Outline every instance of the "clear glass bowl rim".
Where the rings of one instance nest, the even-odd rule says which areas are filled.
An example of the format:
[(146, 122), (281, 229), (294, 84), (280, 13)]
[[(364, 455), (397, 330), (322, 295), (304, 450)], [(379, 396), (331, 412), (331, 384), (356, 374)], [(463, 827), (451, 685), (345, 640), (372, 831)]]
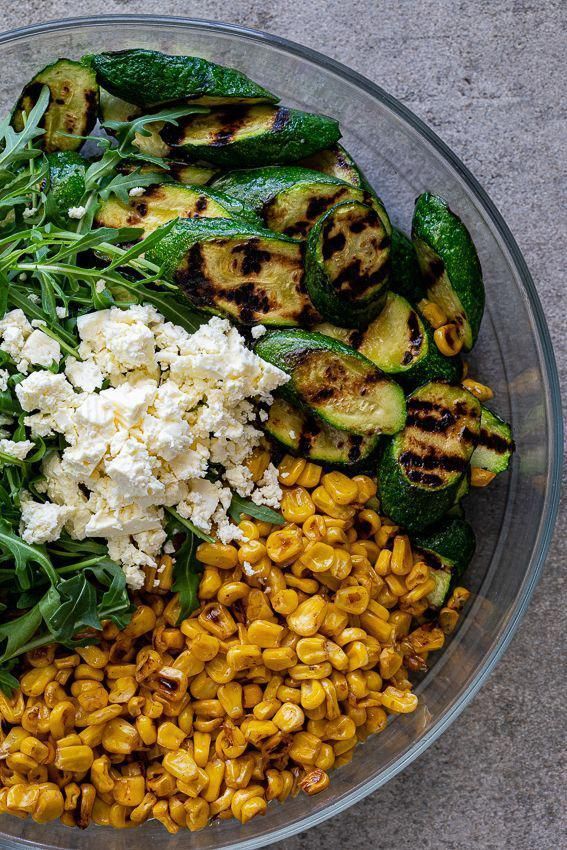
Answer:
[[(387, 782), (412, 762), (440, 736), (467, 706), (491, 673), (508, 646), (525, 612), (541, 574), (551, 542), (560, 501), (563, 448), (563, 423), (559, 379), (550, 334), (534, 282), (515, 239), (495, 205), (473, 175), (445, 143), (413, 112), (379, 86), (345, 65), (319, 52), (282, 37), (238, 25), (181, 16), (115, 14), (95, 16), (72, 17), (16, 28), (0, 34), (0, 45), (51, 32), (118, 24), (147, 24), (219, 32), (273, 45), (328, 70), (355, 85), (381, 102), (427, 141), (455, 170), (479, 203), (504, 243), (524, 288), (537, 331), (537, 339), (543, 358), (548, 387), (547, 410), (550, 425), (549, 466), (545, 502), (538, 538), (530, 557), (522, 592), (518, 596), (500, 635), (494, 640), (491, 650), (480, 665), (466, 688), (423, 737), (381, 775), (369, 778), (364, 784), (324, 810), (252, 839), (237, 840), (231, 846), (232, 850), (245, 847), (249, 850), (282, 840), (319, 824), (355, 804)], [(29, 845), (28, 841), (20, 839), (18, 843)]]

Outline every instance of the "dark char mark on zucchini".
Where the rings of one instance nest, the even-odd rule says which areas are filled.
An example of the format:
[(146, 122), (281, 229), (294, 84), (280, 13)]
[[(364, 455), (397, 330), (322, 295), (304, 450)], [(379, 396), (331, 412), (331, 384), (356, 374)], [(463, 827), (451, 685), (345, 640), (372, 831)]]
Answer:
[(441, 278), (445, 270), (445, 266), (443, 261), (439, 256), (430, 262), (426, 271), (422, 272), (427, 288), (431, 287), (440, 278)]
[(419, 350), (422, 344), (423, 338), (415, 312), (411, 310), (407, 321), (409, 337), (409, 350), (405, 352), (402, 362), (403, 365), (408, 365), (419, 352)]
[(511, 450), (512, 451), (516, 450), (514, 441), (509, 441), (495, 433), (491, 433), (481, 428), (477, 446), (489, 449), (499, 454), (504, 454)]
[[(87, 105), (83, 123), (89, 125), (96, 120), (97, 110), (97, 93), (92, 89), (86, 89), (83, 94)], [(25, 87), (23, 95), (31, 98), (34, 103), (38, 100), (42, 89), (45, 83), (34, 82)], [(64, 127), (61, 129), (68, 133), (73, 134), (77, 128), (77, 116), (68, 112), (66, 116)], [(38, 123), (38, 127), (45, 129), (45, 118), (49, 110), (49, 105), (44, 114)], [(65, 101), (61, 96), (53, 99), (56, 104), (60, 105), (64, 105)], [(69, 90), (67, 86), (61, 86), (61, 94), (68, 94)], [(80, 121), (83, 116), (79, 116)]]

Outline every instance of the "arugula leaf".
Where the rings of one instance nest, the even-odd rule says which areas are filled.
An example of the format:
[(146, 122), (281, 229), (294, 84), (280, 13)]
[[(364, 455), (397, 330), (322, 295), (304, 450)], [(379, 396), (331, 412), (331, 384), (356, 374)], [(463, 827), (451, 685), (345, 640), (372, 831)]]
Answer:
[(103, 586), (107, 588), (98, 604), (97, 615), (100, 620), (110, 619), (121, 629), (125, 628), (128, 624), (134, 609), (127, 590), (125, 573), (119, 565), (107, 558), (97, 565), (86, 568), (99, 582)]
[(0, 669), (0, 690), (8, 696), (11, 696), (12, 692), (19, 687), (19, 681), (6, 668)]
[(180, 516), (174, 508), (165, 506), (165, 511), (181, 526), (195, 536), (202, 540), (210, 543), (215, 542), (214, 538), (195, 525), (189, 520)]
[(13, 531), (11, 527), (4, 519), (0, 517), (0, 547), (7, 549), (13, 555), (15, 562), (15, 574), (23, 590), (29, 589), (32, 585), (32, 574), (30, 565), (34, 563), (40, 567), (53, 585), (58, 584), (58, 576), (44, 548), (27, 543)]
[(0, 641), (7, 641), (2, 655), (0, 659), (0, 664), (18, 655), (20, 651), (31, 639), (38, 629), (42, 621), (42, 616), (38, 603), (31, 609), (20, 617), (10, 621), (0, 624)]
[(235, 523), (239, 524), (244, 513), (262, 521), (273, 524), (280, 525), (286, 524), (283, 516), (278, 512), (266, 506), (260, 506), (254, 503), (252, 500), (241, 497), (235, 493), (233, 493), (231, 504), (229, 508), (229, 514)]
[(174, 573), (175, 581), (172, 588), (179, 596), (180, 611), (178, 622), (186, 618), (199, 607), (198, 590), (202, 569), (195, 556), (196, 544), (195, 536), (188, 532), (182, 545), (175, 553), (175, 560)]
[(125, 204), (129, 203), (131, 199), (129, 195), (129, 191), (134, 188), (143, 187), (162, 182), (163, 180), (163, 175), (156, 172), (150, 172), (142, 174), (138, 168), (134, 171), (126, 174), (119, 174), (110, 180), (99, 193), (100, 197), (104, 200), (108, 200), (111, 194), (115, 194), (120, 201)]
[(7, 115), (0, 123), (0, 142), (1, 146), (0, 157), (0, 169), (6, 169), (9, 163), (39, 155), (41, 151), (26, 147), (30, 141), (44, 134), (45, 130), (38, 125), (50, 101), (50, 89), (44, 85), (35, 104), (27, 117), (24, 129), (18, 133), (11, 127), (11, 115)]
[(136, 134), (150, 136), (150, 132), (146, 129), (146, 125), (158, 122), (169, 123), (177, 126), (177, 119), (192, 114), (206, 114), (211, 111), (205, 107), (183, 105), (171, 107), (150, 115), (141, 115), (130, 121), (119, 121), (109, 120), (101, 122), (101, 126), (112, 131), (115, 135), (119, 143), (119, 150), (123, 152), (129, 146)]
[(120, 285), (128, 291), (136, 294), (139, 303), (147, 302), (152, 304), (168, 320), (183, 327), (190, 334), (194, 333), (200, 326), (208, 321), (210, 317), (193, 309), (188, 302), (180, 298), (178, 292), (172, 292), (152, 290), (142, 285), (138, 285), (128, 281), (124, 281)]

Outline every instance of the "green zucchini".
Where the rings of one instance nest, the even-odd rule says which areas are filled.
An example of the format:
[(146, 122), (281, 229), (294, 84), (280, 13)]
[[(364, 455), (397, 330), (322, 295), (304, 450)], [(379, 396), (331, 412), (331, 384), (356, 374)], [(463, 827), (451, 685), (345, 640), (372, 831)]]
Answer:
[(327, 320), (349, 327), (359, 327), (366, 324), (377, 316), (382, 309), (386, 300), (389, 269), (389, 252), (390, 238), (380, 217), (374, 209), (356, 201), (348, 201), (331, 208), (317, 222), (308, 235), (305, 264), (307, 290), (315, 306)]
[(131, 198), (126, 205), (114, 195), (100, 204), (95, 217), (95, 225), (115, 228), (128, 227), (143, 228), (143, 238), (162, 225), (176, 218), (191, 218), (196, 216), (210, 218), (230, 218), (239, 217), (251, 219), (250, 223), (260, 224), (253, 213), (245, 209), (239, 201), (200, 186), (192, 187), (170, 183), (146, 187), (141, 195)]
[(81, 61), (93, 68), (101, 85), (115, 96), (145, 108), (158, 106), (179, 101), (188, 101), (198, 104), (216, 106), (228, 104), (277, 102), (278, 98), (237, 70), (214, 63), (202, 58), (193, 56), (168, 55), (157, 51), (137, 48), (126, 50), (87, 55)]
[(117, 166), (117, 170), (121, 173), (130, 173), (137, 169), (143, 174), (156, 172), (162, 174), (164, 181), (169, 180), (185, 185), (196, 186), (203, 186), (208, 184), (217, 172), (218, 170), (204, 164), (189, 164), (172, 160), (164, 160), (163, 166), (148, 163), (140, 165), (140, 162), (130, 161), (125, 161)]
[(462, 502), (465, 496), (469, 495), (470, 489), (470, 465), (458, 486), (453, 504), (446, 514), (447, 518), (452, 517), (464, 519), (465, 515), (464, 508)]
[(453, 518), (443, 520), (425, 532), (412, 536), (411, 540), (414, 553), (431, 568), (432, 576), (436, 582), (436, 587), (427, 598), (432, 607), (442, 607), (448, 597), (451, 586), (461, 577), (473, 558), (476, 546), (476, 542), (474, 532), (470, 524), (461, 519)]
[(116, 97), (101, 87), (99, 98), (99, 118), (102, 124), (109, 121), (124, 122), (130, 122), (143, 114), (142, 109), (134, 104), (125, 101)]
[(161, 240), (146, 253), (147, 259), (161, 266), (161, 273), (166, 279), (178, 284), (190, 301), (196, 306), (206, 311), (228, 316), (245, 325), (263, 324), (284, 326), (313, 324), (320, 319), (304, 288), (303, 252), (301, 243), (259, 228), (253, 228), (241, 220), (194, 218), (179, 220)]
[(412, 224), (412, 234), (419, 264), (426, 282), (428, 299), (438, 304), (451, 322), (456, 325), (465, 350), (471, 350), (477, 337), (484, 309), (485, 295), (481, 266), (473, 241), (465, 225), (449, 208), (446, 202), (438, 196), (426, 192), (417, 199)]
[(320, 151), (302, 160), (299, 165), (309, 169), (315, 170), (348, 183), (358, 188), (365, 188), (366, 181), (362, 173), (351, 156), (342, 145), (337, 144), (331, 148)]
[(367, 459), (376, 449), (380, 440), (380, 434), (364, 437), (338, 430), (319, 420), (282, 398), (276, 398), (270, 408), (268, 419), (264, 425), (266, 432), (289, 450), (315, 462), (344, 466), (351, 466)]
[(433, 380), (441, 380), (450, 383), (458, 383), (462, 376), (462, 363), (459, 358), (447, 358), (442, 355), (435, 344), (432, 330), (414, 307), (402, 296), (389, 292), (383, 310), (365, 330), (347, 329), (324, 322), (313, 329), (337, 339), (354, 348), (378, 366), (384, 373), (392, 375), (407, 391)]
[(48, 85), (50, 92), (50, 100), (40, 124), (46, 132), (34, 142), (48, 153), (56, 151), (74, 151), (81, 147), (85, 141), (81, 137), (89, 134), (96, 123), (99, 91), (94, 72), (77, 62), (62, 58), (41, 70), (23, 89), (12, 115), (12, 123), (16, 131), (21, 131), (24, 126), (24, 114), (28, 115), (35, 104), (44, 85)]
[(373, 195), (336, 178), (298, 166), (271, 166), (260, 168), (231, 171), (214, 180), (214, 187), (240, 200), (246, 205), (256, 210), (268, 228), (295, 238), (304, 238), (313, 225), (326, 210), (342, 201), (355, 200), (374, 206), (389, 234), (390, 225), (386, 211)]
[(391, 234), (390, 259), (391, 263), (390, 280), (392, 290), (407, 299), (411, 304), (417, 304), (426, 294), (425, 285), (420, 270), (414, 245), (411, 241), (402, 231), (394, 227)]
[[(207, 114), (197, 113), (179, 119), (176, 125), (170, 123), (160, 127), (160, 121), (155, 124), (151, 137), (137, 136), (135, 141), (140, 150), (153, 155), (185, 159), (190, 162), (201, 160), (225, 167), (247, 167), (290, 162), (336, 142), (341, 135), (337, 121), (328, 117), (279, 106), (260, 104), (213, 111)], [(152, 124), (145, 128), (151, 131)]]
[(442, 608), (449, 597), (452, 580), (451, 572), (441, 569), (430, 569), (430, 576), (435, 582), (435, 587), (426, 597), (430, 607), (435, 609)]
[(255, 350), (259, 356), (277, 366), (290, 375), (290, 380), (280, 391), (281, 396), (292, 403), (299, 404), (336, 429), (363, 436), (394, 433), (402, 427), (405, 420), (405, 401), (402, 389), (384, 375), (367, 359), (341, 342), (317, 333), (310, 333), (303, 330), (283, 330), (269, 332), (256, 343)]
[(72, 151), (60, 151), (47, 154), (48, 172), (45, 188), (45, 193), (47, 198), (46, 207), (48, 216), (60, 222), (68, 222), (68, 210), (72, 207), (79, 206), (85, 193), (85, 175), (87, 163), (79, 153)]
[(407, 421), (405, 426), (387, 445), (379, 463), (378, 474), (379, 494), (383, 511), (396, 523), (404, 526), (410, 531), (418, 531), (436, 522), (451, 508), (479, 436), (480, 426), (480, 404), (474, 396), (461, 387), (438, 382), (432, 382), (415, 390), (407, 399)]
[(478, 467), (497, 474), (505, 471), (508, 467), (515, 447), (510, 426), (489, 409), (483, 406), (482, 408), (479, 440), (471, 459), (471, 466)]

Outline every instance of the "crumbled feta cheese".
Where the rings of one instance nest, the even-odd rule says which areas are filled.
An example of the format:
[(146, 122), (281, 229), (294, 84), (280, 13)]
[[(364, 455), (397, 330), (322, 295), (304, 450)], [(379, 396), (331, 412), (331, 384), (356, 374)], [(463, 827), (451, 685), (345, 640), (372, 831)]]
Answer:
[(26, 341), (32, 332), (32, 327), (22, 310), (18, 308), (5, 314), (0, 321), (0, 349), (6, 352), (15, 363), (20, 372), (27, 374), (29, 367), (29, 362), (21, 355)]
[(67, 309), (63, 306), (56, 306), (55, 310), (56, 312), (57, 317), (62, 319), (67, 317)]
[(145, 190), (145, 187), (133, 187), (128, 193), (130, 197), (138, 197), (144, 194)]
[(96, 292), (100, 293), (104, 291), (106, 287), (106, 283), (104, 279), (98, 279), (95, 284), (95, 288)]
[(251, 335), (253, 339), (258, 339), (267, 333), (267, 329), (264, 325), (260, 324), (255, 326), (251, 328)]
[(61, 351), (59, 343), (47, 335), (43, 331), (35, 329), (27, 338), (22, 349), (21, 356), (32, 364), (48, 367), (55, 362), (59, 362), (61, 355)]
[(164, 554), (167, 554), (171, 555), (175, 553), (176, 551), (175, 547), (172, 541), (168, 540), (164, 545), (163, 550)]
[(0, 369), (0, 391), (6, 391), (8, 386), (9, 372), (5, 370)]
[(77, 207), (72, 207), (68, 209), (67, 214), (70, 219), (74, 219), (79, 220), (83, 218), (87, 211), (85, 206), (75, 206)]
[(102, 387), (104, 377), (99, 367), (94, 362), (90, 361), (82, 362), (71, 356), (66, 358), (65, 369), (65, 374), (73, 386), (87, 392), (92, 392)]
[(24, 460), (28, 454), (30, 450), (34, 447), (34, 443), (28, 440), (24, 440), (16, 442), (9, 439), (2, 438), (0, 441), (0, 452), (15, 457), (20, 460)]
[(25, 491), (21, 497), (21, 519), (20, 532), (22, 539), (31, 544), (35, 543), (40, 544), (56, 540), (60, 535), (63, 527), (72, 509), (48, 502), (44, 503), (34, 501)]
[(282, 494), (278, 479), (279, 474), (277, 469), (274, 464), (270, 463), (263, 476), (258, 483), (257, 488), (252, 492), (251, 497), (255, 504), (268, 506), (273, 508), (277, 508), (281, 502)]
[(22, 214), (24, 219), (27, 219), (32, 217), (37, 213), (38, 209), (38, 208), (33, 206), (24, 209)]

